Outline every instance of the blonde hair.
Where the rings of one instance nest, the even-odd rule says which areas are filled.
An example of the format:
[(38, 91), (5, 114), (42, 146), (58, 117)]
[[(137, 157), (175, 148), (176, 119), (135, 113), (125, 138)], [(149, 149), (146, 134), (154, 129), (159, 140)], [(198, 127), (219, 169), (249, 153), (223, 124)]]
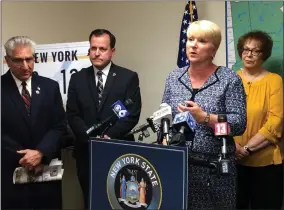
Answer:
[(206, 20), (198, 20), (200, 21), (195, 21), (190, 24), (187, 30), (187, 37), (189, 37), (191, 35), (197, 35), (201, 37), (203, 37), (210, 40), (216, 49), (216, 51), (219, 47), (221, 42), (222, 37), (221, 35), (221, 31), (220, 27), (216, 24), (210, 21)]

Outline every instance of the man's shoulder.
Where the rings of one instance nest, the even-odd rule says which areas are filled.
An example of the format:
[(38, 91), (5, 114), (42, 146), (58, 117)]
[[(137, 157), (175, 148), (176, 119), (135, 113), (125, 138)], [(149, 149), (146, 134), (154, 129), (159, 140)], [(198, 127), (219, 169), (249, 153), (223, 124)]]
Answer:
[(1, 80), (3, 80), (4, 78), (4, 80), (10, 77), (12, 78), (10, 70), (9, 70), (2, 75), (1, 76)]
[(6, 76), (7, 78), (7, 73), (6, 73), (2, 75), (1, 74), (1, 79), (5, 78)]
[(82, 77), (86, 77), (85, 76), (88, 72), (93, 71), (93, 67), (91, 66), (83, 68), (81, 70), (75, 73), (73, 73), (71, 77), (74, 79), (79, 78), (81, 79)]
[[(8, 73), (4, 73), (6, 74), (1, 75), (1, 87), (4, 88), (5, 86), (9, 86), (10, 85), (9, 82), (10, 84), (9, 79)], [(10, 80), (11, 82), (12, 80), (13, 79)], [(2, 93), (2, 88), (1, 91)]]
[(37, 74), (37, 79), (36, 77), (37, 82), (41, 84), (42, 85), (48, 85), (50, 87), (54, 86), (58, 86), (59, 85), (58, 82), (50, 78), (38, 75)]
[(113, 68), (117, 70), (121, 73), (126, 74), (130, 74), (130, 75), (134, 74), (138, 74), (136, 72), (127, 68), (114, 64), (112, 64), (111, 68)]
[[(129, 76), (137, 74), (136, 72), (127, 68), (117, 65), (113, 63), (112, 62), (111, 69), (113, 69), (119, 74), (125, 76), (129, 75)], [(92, 66), (88, 66), (90, 67), (83, 68), (79, 71), (77, 73), (73, 73), (72, 76), (73, 80), (80, 80), (84, 78), (91, 72), (93, 72), (93, 68)]]
[(2, 82), (6, 80), (8, 76), (7, 77), (7, 73), (6, 73), (2, 75), (1, 76), (1, 80)]

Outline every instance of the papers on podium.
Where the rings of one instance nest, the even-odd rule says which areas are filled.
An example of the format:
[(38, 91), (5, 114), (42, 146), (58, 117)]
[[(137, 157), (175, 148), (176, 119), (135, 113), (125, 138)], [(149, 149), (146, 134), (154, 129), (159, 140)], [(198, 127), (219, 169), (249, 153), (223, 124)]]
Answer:
[(63, 165), (62, 161), (57, 159), (53, 159), (49, 165), (44, 165), (44, 167), (43, 172), (36, 175), (34, 173), (23, 167), (18, 167), (14, 170), (13, 177), (13, 183), (16, 184), (32, 183), (39, 182), (44, 182), (62, 180), (63, 174), (64, 172)]

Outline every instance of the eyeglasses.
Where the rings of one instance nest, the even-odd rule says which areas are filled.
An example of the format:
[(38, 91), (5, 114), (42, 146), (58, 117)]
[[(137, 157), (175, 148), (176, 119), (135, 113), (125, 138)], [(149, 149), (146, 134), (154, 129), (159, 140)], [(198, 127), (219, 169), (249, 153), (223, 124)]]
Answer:
[(263, 52), (259, 50), (253, 50), (246, 48), (243, 49), (243, 54), (246, 55), (247, 55), (250, 51), (253, 56), (257, 56), (261, 53)]
[(34, 57), (29, 57), (24, 59), (20, 58), (13, 58), (9, 56), (9, 57), (13, 63), (15, 63), (17, 65), (24, 65), (24, 62), (25, 60), (27, 64), (32, 64), (34, 61)]

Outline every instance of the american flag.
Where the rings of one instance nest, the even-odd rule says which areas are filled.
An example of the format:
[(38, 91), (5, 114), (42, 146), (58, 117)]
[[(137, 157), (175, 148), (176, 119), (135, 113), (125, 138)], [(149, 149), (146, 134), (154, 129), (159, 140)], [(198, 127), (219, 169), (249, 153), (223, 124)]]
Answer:
[(179, 49), (177, 63), (178, 67), (181, 68), (189, 65), (189, 62), (186, 55), (186, 45), (187, 37), (186, 32), (188, 27), (190, 23), (198, 20), (198, 16), (197, 9), (195, 2), (196, 1), (188, 1), (185, 7), (184, 13), (181, 26), (180, 35)]

